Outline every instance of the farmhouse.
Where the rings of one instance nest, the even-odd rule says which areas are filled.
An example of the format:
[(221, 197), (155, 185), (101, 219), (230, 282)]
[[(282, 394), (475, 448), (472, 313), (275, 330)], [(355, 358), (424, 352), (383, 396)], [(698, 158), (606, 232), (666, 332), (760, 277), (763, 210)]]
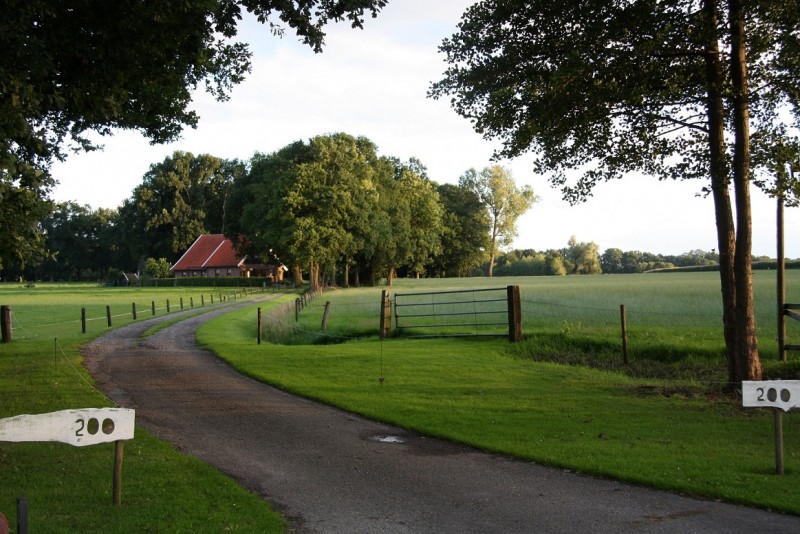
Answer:
[(271, 278), (275, 280), (282, 280), (283, 270), (273, 265), (246, 263), (246, 257), (239, 256), (233, 246), (232, 242), (222, 234), (207, 234), (199, 236), (196, 240), (176, 263), (170, 267), (176, 278), (187, 277), (240, 277), (261, 276)]

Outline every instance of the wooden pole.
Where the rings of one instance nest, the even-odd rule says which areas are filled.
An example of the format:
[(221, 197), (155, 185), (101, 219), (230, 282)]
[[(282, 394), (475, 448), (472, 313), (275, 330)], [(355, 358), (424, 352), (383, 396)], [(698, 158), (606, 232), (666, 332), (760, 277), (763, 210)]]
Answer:
[(168, 299), (166, 299), (166, 312), (169, 313), (170, 311), (170, 300)]
[(86, 332), (86, 310), (84, 306), (81, 310), (81, 314), (82, 332), (84, 335)]
[(2, 305), (0, 308), (0, 329), (2, 332), (2, 342), (10, 342), (12, 339), (12, 329), (11, 306), (7, 305)]
[(296, 298), (295, 303), (295, 321), (298, 322), (299, 320), (299, 314), (301, 305), (300, 302), (301, 302), (300, 298)]
[(507, 286), (508, 313), (509, 333), (509, 341), (514, 342), (522, 341), (522, 329), (521, 306), (520, 288), (517, 284), (513, 286)]
[(783, 414), (782, 410), (778, 408), (774, 408), (775, 444), (776, 470), (776, 474), (783, 475), (784, 473), (784, 462), (783, 439)]
[(183, 297), (180, 297), (180, 310), (183, 310), (184, 308), (184, 306)]
[(326, 301), (326, 302), (323, 314), (321, 328), (323, 334), (326, 333), (327, 329), (328, 318), (329, 316), (331, 303), (330, 301)]
[(134, 301), (132, 304), (132, 316), (133, 320), (135, 320), (137, 319), (137, 315), (136, 304)]
[(26, 497), (17, 497), (17, 534), (28, 534), (28, 505)]
[(113, 473), (113, 504), (118, 506), (121, 505), (121, 485), (122, 467), (124, 443), (123, 439), (115, 442), (115, 453)]
[(155, 316), (156, 314), (156, 309), (155, 302), (153, 301), (151, 301), (151, 305), (152, 315)]
[(390, 292), (387, 290), (382, 290), (381, 300), (382, 298), (380, 322), (380, 338), (385, 339), (389, 337), (391, 328), (391, 303)]
[(622, 336), (622, 343), (623, 361), (626, 365), (628, 362), (628, 354), (627, 331), (627, 327), (626, 308), (624, 304), (620, 304), (620, 309), (621, 330)]
[(112, 327), (112, 321), (110, 305), (106, 305), (107, 324), (109, 328)]
[(261, 345), (262, 333), (262, 311), (261, 307), (258, 307), (257, 312), (257, 344)]
[(785, 272), (784, 249), (784, 203), (782, 191), (779, 190), (777, 198), (777, 270), (777, 326), (778, 360), (784, 362), (787, 360), (787, 352), (785, 347), (786, 331), (785, 296)]

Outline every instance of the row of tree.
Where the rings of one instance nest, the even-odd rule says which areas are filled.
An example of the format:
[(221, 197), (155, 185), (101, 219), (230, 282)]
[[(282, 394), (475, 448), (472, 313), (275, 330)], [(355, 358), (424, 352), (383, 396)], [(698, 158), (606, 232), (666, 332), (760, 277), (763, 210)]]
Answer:
[(4, 279), (89, 280), (115, 280), (120, 271), (133, 271), (153, 276), (169, 275), (168, 268), (201, 233), (226, 233), (248, 257), (269, 263), (277, 259), (307, 272), (315, 284), (323, 277), (345, 283), (371, 283), (396, 272), (404, 276), (503, 276), (632, 273), (667, 267), (718, 264), (718, 254), (697, 250), (673, 256), (611, 248), (600, 254), (598, 244), (571, 238), (566, 247), (547, 251), (521, 250), (502, 252), (516, 234), (515, 219), (535, 201), (531, 190), (516, 187), (511, 176), (501, 166), (465, 172), (458, 184), (437, 184), (428, 178), (423, 164), (413, 159), (407, 162), (378, 156), (376, 146), (367, 139), (337, 133), (291, 144), (271, 154), (256, 154), (247, 162), (179, 152), (150, 167), (142, 181), (118, 209), (94, 209), (71, 202), (58, 203), (40, 225), (48, 255), (3, 270)]
[(119, 270), (143, 272), (147, 258), (177, 259), (201, 233), (224, 233), (252, 260), (271, 263), (276, 257), (295, 268), (296, 276), (306, 270), (313, 285), (336, 270), (344, 271), (344, 282), (370, 283), (398, 272), (407, 276), (434, 274), (441, 276), (463, 276), (471, 273), (488, 258), (490, 272), (499, 249), (510, 244), (516, 234), (516, 219), (535, 201), (530, 187), (517, 188), (509, 171), (499, 166), (467, 171), (456, 185), (434, 183), (427, 176), (425, 167), (414, 158), (407, 162), (378, 155), (376, 146), (370, 140), (339, 133), (296, 142), (270, 154), (256, 154), (247, 162), (179, 152), (152, 166), (129, 197), (117, 210), (96, 210), (70, 202), (57, 204), (39, 223), (47, 253), (5, 267), (3, 275), (7, 279), (23, 274), (40, 279), (72, 280), (106, 278)]

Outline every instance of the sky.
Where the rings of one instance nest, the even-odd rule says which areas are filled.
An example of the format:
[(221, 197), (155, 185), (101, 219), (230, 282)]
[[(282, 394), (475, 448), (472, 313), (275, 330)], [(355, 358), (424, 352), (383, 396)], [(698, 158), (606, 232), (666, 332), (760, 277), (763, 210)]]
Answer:
[[(234, 88), (228, 101), (219, 103), (199, 88), (192, 107), (201, 116), (197, 129), (187, 128), (178, 142), (154, 146), (138, 132), (121, 131), (100, 140), (104, 150), (73, 155), (53, 166), (53, 175), (59, 182), (52, 195), (56, 201), (72, 201), (95, 208), (116, 208), (129, 197), (149, 168), (177, 150), (245, 161), (257, 152), (270, 153), (298, 140), (339, 132), (367, 137), (378, 146), (379, 154), (406, 160), (414, 156), (427, 167), (429, 178), (439, 183), (456, 183), (465, 170), (499, 164), (509, 169), (518, 185), (531, 185), (539, 200), (518, 222), (518, 236), (511, 248), (543, 250), (564, 248), (572, 235), (580, 242), (597, 242), (600, 251), (611, 248), (677, 255), (694, 249), (713, 250), (717, 248), (712, 199), (699, 196), (702, 182), (665, 182), (639, 175), (597, 185), (588, 201), (574, 206), (562, 200), (560, 192), (550, 186), (545, 177), (533, 174), (531, 154), (512, 160), (491, 160), (500, 143), (485, 139), (451, 108), (448, 99), (434, 100), (426, 97), (430, 84), (441, 79), (447, 66), (438, 48), (443, 39), (455, 34), (460, 17), (473, 0), (391, 0), (376, 19), (367, 19), (363, 30), (351, 29), (346, 23), (329, 27), (324, 52), (315, 54), (289, 31), (281, 38), (271, 35), (268, 29), (247, 18), (240, 28), (239, 39), (250, 43), (253, 67), (246, 80)], [(753, 254), (776, 257), (776, 201), (753, 188)], [(786, 209), (786, 257), (800, 258), (800, 234), (792, 231), (800, 226), (800, 208)]]

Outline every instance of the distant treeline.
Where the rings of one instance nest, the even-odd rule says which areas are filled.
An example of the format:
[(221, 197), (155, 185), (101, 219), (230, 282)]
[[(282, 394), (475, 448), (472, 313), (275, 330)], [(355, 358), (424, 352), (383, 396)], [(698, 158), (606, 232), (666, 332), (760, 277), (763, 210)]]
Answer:
[[(716, 271), (719, 267), (719, 255), (714, 251), (694, 250), (677, 255), (667, 255), (638, 251), (623, 251), (618, 248), (608, 248), (600, 255), (597, 243), (579, 242), (573, 237), (566, 248), (541, 251), (530, 249), (517, 249), (500, 256), (494, 270), (494, 276), (531, 276), (585, 274), (621, 274), (628, 273), (690, 271)], [(777, 264), (775, 259), (763, 256), (753, 256), (753, 269), (775, 269)], [(800, 268), (800, 260), (786, 261), (787, 268)], [(482, 276), (488, 272), (487, 262), (473, 274)]]

